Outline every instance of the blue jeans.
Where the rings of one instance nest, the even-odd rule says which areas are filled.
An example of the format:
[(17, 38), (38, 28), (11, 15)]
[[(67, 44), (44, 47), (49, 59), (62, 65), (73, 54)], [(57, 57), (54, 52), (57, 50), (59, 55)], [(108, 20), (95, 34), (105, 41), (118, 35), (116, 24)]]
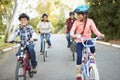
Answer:
[[(34, 44), (30, 44), (26, 46), (29, 54), (30, 54), (31, 62), (32, 66), (35, 67), (37, 66), (36, 55), (34, 49)], [(16, 56), (20, 55), (21, 51), (21, 46), (18, 50), (17, 54), (16, 55)]]
[(69, 47), (71, 43), (70, 40), (70, 33), (66, 33), (66, 38), (68, 43), (68, 47)]
[[(50, 33), (45, 33), (46, 39), (46, 40), (49, 46), (51, 46), (50, 37)], [(44, 34), (42, 32), (40, 36), (41, 40), (41, 47), (40, 51), (42, 51), (42, 45), (44, 37)]]
[[(83, 47), (84, 47), (82, 43), (77, 43), (76, 46), (77, 58), (77, 65), (81, 65), (82, 61), (82, 53)], [(95, 46), (94, 46), (90, 48), (91, 53), (95, 53)], [(87, 43), (88, 45), (92, 45), (93, 43), (90, 39)]]

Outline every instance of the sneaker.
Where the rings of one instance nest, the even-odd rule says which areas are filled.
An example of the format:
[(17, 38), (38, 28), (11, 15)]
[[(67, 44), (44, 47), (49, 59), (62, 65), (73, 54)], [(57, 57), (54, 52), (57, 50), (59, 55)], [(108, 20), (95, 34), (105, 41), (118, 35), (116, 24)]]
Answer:
[(67, 48), (70, 48), (70, 45), (67, 45)]
[(41, 50), (40, 53), (41, 56), (43, 54)]
[(36, 67), (33, 67), (32, 69), (32, 73), (37, 73)]
[(52, 48), (52, 46), (48, 46), (48, 48)]

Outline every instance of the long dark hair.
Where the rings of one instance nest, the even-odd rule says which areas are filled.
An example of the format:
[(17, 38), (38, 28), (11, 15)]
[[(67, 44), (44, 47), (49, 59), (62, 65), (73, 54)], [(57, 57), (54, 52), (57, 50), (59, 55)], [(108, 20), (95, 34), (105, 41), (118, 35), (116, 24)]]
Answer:
[[(42, 19), (46, 16), (47, 18), (48, 16), (45, 12), (42, 16), (42, 18), (41, 22), (44, 22), (44, 19)], [(49, 20), (46, 20), (46, 22), (49, 22)]]

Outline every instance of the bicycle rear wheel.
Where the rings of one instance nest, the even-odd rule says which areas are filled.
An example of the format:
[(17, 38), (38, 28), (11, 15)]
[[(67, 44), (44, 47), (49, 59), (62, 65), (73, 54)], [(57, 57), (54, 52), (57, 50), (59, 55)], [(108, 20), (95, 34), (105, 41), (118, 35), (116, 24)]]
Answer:
[(46, 57), (47, 59), (47, 51), (45, 51)]
[(89, 80), (100, 80), (99, 77), (99, 73), (96, 65), (94, 64), (90, 64), (89, 71), (89, 78), (88, 76)]
[(15, 75), (15, 80), (26, 80), (26, 75), (24, 73), (24, 67), (22, 63), (22, 61), (18, 61), (16, 68)]
[(72, 53), (73, 61), (75, 61), (75, 52), (73, 51)]
[(70, 46), (70, 49), (72, 54), (72, 58), (74, 62), (75, 60), (75, 55), (76, 47), (75, 49), (76, 45), (75, 43), (72, 39)]

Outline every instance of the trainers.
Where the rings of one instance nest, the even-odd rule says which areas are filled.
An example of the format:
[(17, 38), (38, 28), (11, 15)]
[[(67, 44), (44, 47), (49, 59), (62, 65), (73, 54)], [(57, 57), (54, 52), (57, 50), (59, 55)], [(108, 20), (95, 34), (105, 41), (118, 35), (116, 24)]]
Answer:
[(67, 48), (70, 48), (70, 45), (67, 45)]
[(37, 73), (36, 67), (33, 67), (32, 69), (32, 73)]
[(40, 53), (41, 56), (43, 54), (41, 50)]
[(52, 46), (48, 46), (48, 48), (52, 48)]

